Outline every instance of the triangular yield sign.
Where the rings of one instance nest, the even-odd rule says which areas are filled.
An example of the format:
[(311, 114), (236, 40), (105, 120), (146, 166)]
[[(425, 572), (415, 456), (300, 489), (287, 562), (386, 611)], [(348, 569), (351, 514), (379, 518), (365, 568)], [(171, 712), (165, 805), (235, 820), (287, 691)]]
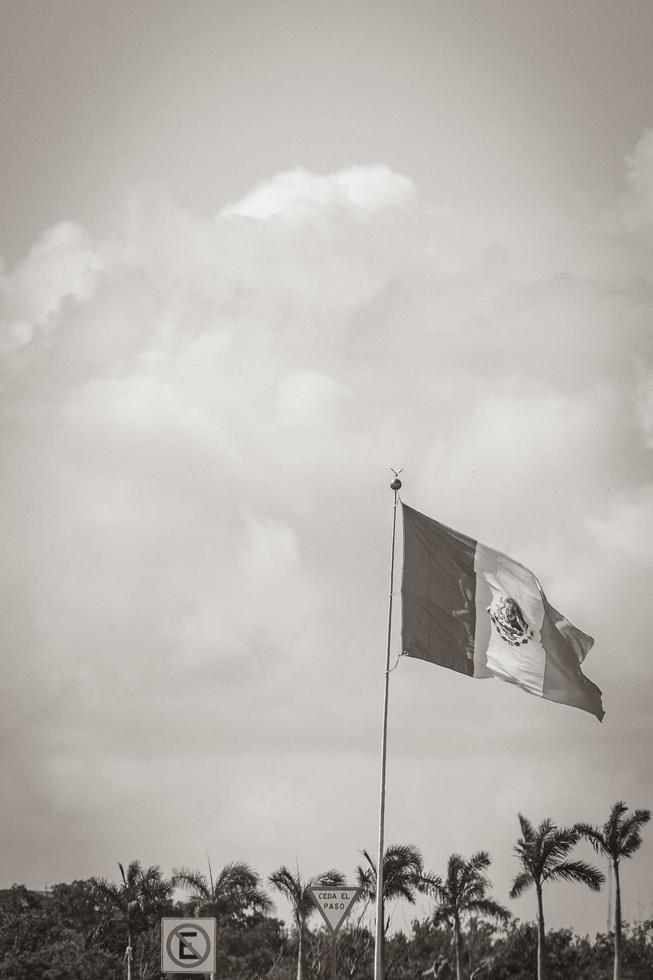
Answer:
[(330, 930), (335, 934), (350, 911), (359, 893), (360, 888), (346, 887), (322, 886), (324, 887), (311, 887), (309, 891), (313, 900)]

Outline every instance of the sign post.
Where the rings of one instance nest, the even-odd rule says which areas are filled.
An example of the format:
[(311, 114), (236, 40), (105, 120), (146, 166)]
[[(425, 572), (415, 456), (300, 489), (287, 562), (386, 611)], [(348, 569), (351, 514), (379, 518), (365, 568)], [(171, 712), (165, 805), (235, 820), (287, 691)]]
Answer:
[(360, 888), (350, 887), (328, 887), (311, 887), (309, 891), (314, 902), (321, 914), (331, 934), (331, 980), (337, 980), (337, 934), (340, 927), (350, 912), (360, 892)]
[(213, 974), (216, 969), (216, 954), (217, 920), (213, 918), (196, 918), (198, 919), (164, 917), (161, 921), (161, 973)]

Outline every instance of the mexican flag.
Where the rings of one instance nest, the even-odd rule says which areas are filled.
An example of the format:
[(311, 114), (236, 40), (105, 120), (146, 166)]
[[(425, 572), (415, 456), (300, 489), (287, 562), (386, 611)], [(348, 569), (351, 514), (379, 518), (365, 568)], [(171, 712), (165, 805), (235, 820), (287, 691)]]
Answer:
[(576, 627), (549, 603), (535, 574), (515, 560), (422, 514), (402, 503), (404, 534), (402, 597), (402, 653), (475, 677), (501, 679), (539, 697), (576, 707), (603, 718), (602, 691), (583, 674), (580, 666), (595, 641)]

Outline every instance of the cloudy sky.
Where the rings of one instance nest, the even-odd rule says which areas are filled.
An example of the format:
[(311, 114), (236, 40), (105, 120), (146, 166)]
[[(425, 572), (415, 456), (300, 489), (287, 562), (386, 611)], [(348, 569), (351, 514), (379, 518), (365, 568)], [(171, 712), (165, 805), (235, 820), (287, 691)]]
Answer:
[[(551, 601), (596, 641), (585, 671), (604, 690), (605, 720), (405, 658), (391, 676), (386, 840), (419, 843), (429, 869), (441, 871), (450, 852), (491, 851), (496, 897), (507, 901), (519, 809), (533, 820), (603, 822), (613, 801), (652, 806), (650, 602), (653, 518), (653, 7), (646, 1), (558, 0), (331, 2), (312, 0), (2, 1), (0, 191), (0, 395), (3, 664), (0, 716), (3, 746), (2, 883), (36, 886), (100, 873), (115, 878), (117, 860), (196, 866), (245, 858), (265, 876), (283, 862), (310, 874), (335, 865), (351, 877), (361, 849), (376, 847), (380, 734), (392, 512), (391, 466), (403, 468), (405, 502), (513, 556), (536, 571)], [(548, 893), (548, 922), (592, 932), (605, 928), (607, 897), (565, 884)], [(629, 921), (653, 915), (653, 837), (624, 871), (624, 912)], [(534, 917), (534, 895), (510, 906), (523, 918)], [(394, 923), (406, 927), (413, 913), (399, 908)]]

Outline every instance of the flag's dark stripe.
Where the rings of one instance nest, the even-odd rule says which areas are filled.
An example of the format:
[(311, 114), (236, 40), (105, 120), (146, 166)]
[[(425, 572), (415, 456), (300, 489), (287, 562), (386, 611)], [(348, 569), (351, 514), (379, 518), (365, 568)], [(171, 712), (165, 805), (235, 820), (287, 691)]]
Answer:
[(474, 640), (476, 623), (474, 558), (476, 541), (402, 504), (404, 533), (402, 596), (402, 651), (410, 656), (426, 660), (471, 676), (474, 671)]

